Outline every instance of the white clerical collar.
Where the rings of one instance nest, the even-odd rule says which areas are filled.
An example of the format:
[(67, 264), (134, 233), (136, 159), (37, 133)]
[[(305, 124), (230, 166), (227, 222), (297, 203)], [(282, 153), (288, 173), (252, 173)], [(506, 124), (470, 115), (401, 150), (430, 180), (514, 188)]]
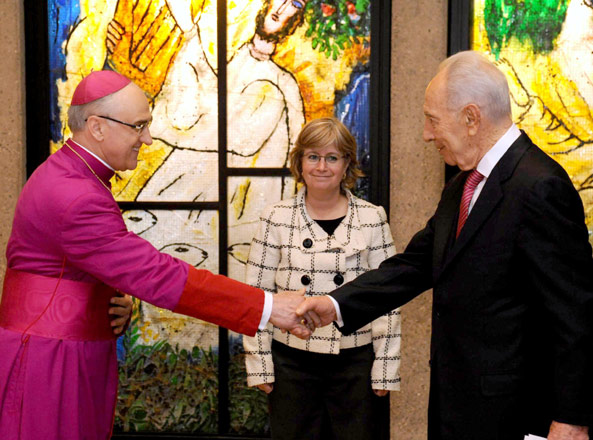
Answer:
[(112, 168), (112, 167), (99, 157), (88, 149), (83, 146), (79, 143), (71, 139), (71, 141), (84, 150), (104, 165), (109, 169), (114, 172), (116, 171)]
[(484, 156), (481, 160), (476, 168), (482, 175), (488, 178), (493, 169), (502, 157), (521, 134), (521, 132), (517, 126), (513, 123), (509, 129), (506, 132)]

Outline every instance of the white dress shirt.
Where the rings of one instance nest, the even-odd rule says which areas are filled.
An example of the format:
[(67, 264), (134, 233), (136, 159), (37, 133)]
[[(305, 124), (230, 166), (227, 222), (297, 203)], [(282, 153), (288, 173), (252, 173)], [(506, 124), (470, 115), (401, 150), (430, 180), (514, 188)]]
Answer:
[(496, 165), (502, 157), (522, 133), (514, 123), (506, 132), (484, 156), (480, 161), (476, 168), (485, 178), (478, 184), (476, 188), (469, 206), (468, 212), (468, 216), (481, 192), (489, 176)]

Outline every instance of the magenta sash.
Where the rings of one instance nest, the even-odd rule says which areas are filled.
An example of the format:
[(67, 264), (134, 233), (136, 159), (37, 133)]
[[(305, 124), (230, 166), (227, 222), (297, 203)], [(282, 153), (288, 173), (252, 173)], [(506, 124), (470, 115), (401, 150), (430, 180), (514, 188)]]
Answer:
[(0, 308), (0, 326), (7, 330), (49, 338), (84, 341), (106, 340), (114, 339), (108, 312), (110, 298), (116, 295), (115, 290), (104, 284), (95, 284), (43, 276), (14, 270), (7, 268)]

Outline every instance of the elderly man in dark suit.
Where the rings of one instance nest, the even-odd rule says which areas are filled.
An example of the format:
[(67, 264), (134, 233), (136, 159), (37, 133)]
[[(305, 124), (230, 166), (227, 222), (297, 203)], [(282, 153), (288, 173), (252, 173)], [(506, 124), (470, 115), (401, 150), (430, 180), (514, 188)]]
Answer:
[(379, 316), (403, 304), (428, 289), (433, 288), (433, 308), (431, 354), (431, 386), (429, 406), (429, 440), (516, 440), (528, 433), (548, 435), (548, 439), (586, 439), (593, 414), (591, 393), (593, 372), (593, 260), (581, 201), (566, 172), (512, 123), (508, 87), (504, 74), (477, 52), (461, 52), (445, 60), (426, 90), (424, 140), (433, 142), (447, 164), (456, 165), (462, 170), (445, 188), (435, 214), (412, 239), (404, 252), (385, 260), (377, 270), (369, 271), (325, 297), (308, 298), (297, 310), (298, 314), (315, 311), (320, 319), (317, 326), (336, 320), (343, 333), (350, 333)]

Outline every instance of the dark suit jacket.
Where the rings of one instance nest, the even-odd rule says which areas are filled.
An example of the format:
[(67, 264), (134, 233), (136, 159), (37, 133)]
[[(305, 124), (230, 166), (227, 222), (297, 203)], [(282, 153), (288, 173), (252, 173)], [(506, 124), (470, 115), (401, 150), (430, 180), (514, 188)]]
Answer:
[(429, 439), (490, 439), (511, 440), (526, 432), (545, 434), (551, 420), (582, 425), (592, 421), (593, 331), (593, 262), (581, 199), (564, 170), (540, 149), (523, 133), (500, 160), (491, 173), (458, 239), (454, 235), (463, 186), (467, 173), (460, 173), (445, 187), (437, 210), (424, 229), (414, 236), (404, 252), (385, 260), (378, 269), (366, 273), (331, 294), (339, 303), (345, 325), (341, 331), (349, 333), (390, 310), (400, 306), (429, 288), (433, 288), (433, 306), (431, 352), (431, 387), (429, 407)]

